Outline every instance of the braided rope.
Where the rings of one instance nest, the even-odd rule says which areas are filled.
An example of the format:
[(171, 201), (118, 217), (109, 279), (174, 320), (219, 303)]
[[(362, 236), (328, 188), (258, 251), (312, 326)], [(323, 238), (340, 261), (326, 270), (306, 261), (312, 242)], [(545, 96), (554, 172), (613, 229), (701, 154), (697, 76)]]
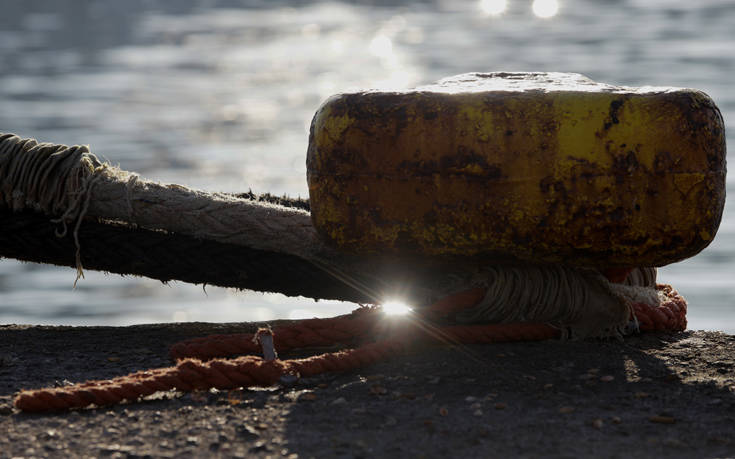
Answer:
[[(385, 339), (356, 348), (293, 360), (265, 360), (255, 356), (244, 356), (231, 359), (214, 359), (206, 362), (193, 358), (185, 358), (173, 367), (138, 372), (108, 380), (87, 382), (71, 386), (20, 392), (15, 401), (16, 408), (29, 412), (44, 412), (136, 401), (155, 392), (175, 389), (185, 391), (274, 385), (289, 375), (306, 377), (328, 372), (344, 372), (367, 366), (404, 350), (412, 343), (420, 342), (477, 344), (498, 342), (544, 340), (562, 336), (559, 329), (543, 323), (524, 323), (436, 326), (420, 317), (403, 321), (396, 326), (381, 326), (380, 308), (361, 308), (348, 315), (327, 319), (312, 319), (288, 326), (278, 327), (273, 333), (282, 350), (308, 346), (342, 343), (377, 332), (385, 335)], [(680, 331), (686, 328), (686, 301), (669, 285), (658, 285), (660, 305), (633, 303), (632, 308), (641, 330)], [(239, 335), (220, 335), (183, 342), (172, 347), (171, 354), (177, 358), (194, 356), (206, 359), (235, 352), (257, 352), (252, 333)], [(450, 314), (480, 295), (477, 291), (460, 293), (435, 304), (434, 317)]]
[(143, 228), (158, 229), (221, 242), (248, 246), (258, 249), (306, 256), (317, 250), (324, 250), (311, 223), (310, 213), (298, 208), (272, 204), (273, 198), (266, 198), (260, 202), (223, 193), (209, 193), (177, 185), (166, 185), (143, 179), (137, 175), (100, 162), (87, 146), (70, 146), (44, 143), (40, 144), (33, 139), (23, 139), (15, 135), (0, 133), (0, 209), (6, 208), (14, 212), (26, 210), (42, 211), (64, 225), (71, 221), (79, 223), (86, 214)]
[(634, 315), (638, 322), (641, 331), (682, 331), (686, 329), (687, 323), (686, 315), (687, 309), (687, 305), (686, 300), (682, 297), (670, 285), (660, 284), (658, 286), (659, 293), (664, 299), (660, 307), (654, 307), (644, 303), (633, 303)]

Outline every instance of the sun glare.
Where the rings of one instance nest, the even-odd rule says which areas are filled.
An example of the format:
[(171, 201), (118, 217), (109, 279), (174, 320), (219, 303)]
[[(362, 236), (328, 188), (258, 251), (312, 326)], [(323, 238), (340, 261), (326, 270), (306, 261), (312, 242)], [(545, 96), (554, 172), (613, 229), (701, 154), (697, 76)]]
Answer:
[(542, 18), (549, 18), (555, 16), (558, 12), (559, 8), (559, 4), (557, 0), (534, 0), (532, 7), (533, 12), (537, 17)]
[(402, 302), (398, 301), (387, 301), (381, 305), (384, 312), (389, 315), (405, 315), (411, 312), (412, 308), (408, 305)]
[(507, 6), (507, 0), (480, 0), (479, 6), (483, 13), (489, 15), (494, 16), (498, 15), (502, 13), (506, 10)]

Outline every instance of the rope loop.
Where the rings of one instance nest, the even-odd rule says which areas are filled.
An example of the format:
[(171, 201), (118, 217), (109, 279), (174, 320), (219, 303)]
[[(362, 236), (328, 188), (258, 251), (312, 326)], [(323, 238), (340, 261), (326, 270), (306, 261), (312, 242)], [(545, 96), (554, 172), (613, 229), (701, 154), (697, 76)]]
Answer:
[[(156, 392), (175, 389), (181, 391), (204, 390), (211, 388), (226, 389), (255, 386), (267, 386), (327, 372), (345, 372), (369, 365), (404, 351), (413, 343), (458, 343), (473, 344), (554, 339), (562, 335), (560, 328), (543, 323), (523, 323), (460, 325), (434, 325), (429, 317), (473, 306), (470, 301), (484, 296), (483, 292), (469, 290), (444, 299), (427, 308), (427, 315), (408, 318), (398, 327), (381, 327), (384, 316), (378, 307), (361, 308), (350, 314), (327, 319), (310, 319), (272, 329), (261, 329), (257, 334), (217, 335), (178, 343), (171, 348), (172, 357), (180, 360), (174, 367), (143, 371), (103, 381), (94, 381), (63, 387), (20, 392), (15, 399), (16, 408), (29, 412), (54, 411), (137, 401)], [(657, 285), (660, 304), (632, 303), (631, 320), (637, 320), (641, 331), (680, 331), (686, 328), (686, 301), (669, 285)], [(364, 340), (377, 333), (384, 335), (382, 339), (354, 348), (293, 360), (266, 359), (249, 355), (229, 359), (217, 358), (235, 353), (257, 353), (260, 345), (252, 339), (265, 335), (272, 336), (280, 352), (302, 347), (342, 344), (351, 340)]]
[(68, 234), (68, 225), (73, 224), (73, 236), (76, 248), (75, 259), (77, 274), (74, 287), (80, 277), (84, 277), (81, 259), (81, 249), (78, 236), (80, 225), (89, 208), (92, 189), (100, 178), (100, 172), (106, 168), (89, 150), (87, 146), (71, 146), (43, 143), (39, 144), (35, 139), (24, 139), (12, 134), (0, 134), (0, 207), (15, 211), (29, 210), (40, 211), (52, 217), (51, 222), (59, 225), (54, 234), (61, 239)]

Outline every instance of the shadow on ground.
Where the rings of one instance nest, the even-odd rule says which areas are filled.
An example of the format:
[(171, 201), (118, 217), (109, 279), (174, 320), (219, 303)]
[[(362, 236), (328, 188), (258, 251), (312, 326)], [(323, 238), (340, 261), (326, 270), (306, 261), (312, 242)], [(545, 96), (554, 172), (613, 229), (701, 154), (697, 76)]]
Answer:
[(288, 388), (159, 394), (141, 403), (44, 415), (23, 414), (11, 409), (11, 396), (20, 389), (111, 377), (143, 369), (170, 365), (166, 351), (173, 342), (195, 336), (253, 330), (253, 325), (171, 324), (115, 328), (0, 326), (0, 429), (7, 433), (0, 441), (0, 450), (12, 456), (45, 456), (63, 454), (129, 457), (192, 457), (207, 454), (240, 457), (487, 457), (491, 456), (532, 457), (652, 457), (730, 456), (735, 453), (735, 336), (711, 332), (688, 332), (673, 334), (647, 334), (618, 341), (559, 342), (555, 341), (490, 345), (422, 347), (358, 372), (305, 379)]

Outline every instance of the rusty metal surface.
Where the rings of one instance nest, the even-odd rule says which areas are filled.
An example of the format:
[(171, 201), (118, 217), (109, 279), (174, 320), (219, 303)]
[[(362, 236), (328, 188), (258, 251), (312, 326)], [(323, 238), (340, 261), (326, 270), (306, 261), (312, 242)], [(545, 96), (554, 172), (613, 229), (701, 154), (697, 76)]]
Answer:
[(336, 95), (322, 105), (313, 119), (307, 161), (313, 223), (326, 240), (347, 253), (404, 253), (434, 255), (484, 255), (500, 260), (513, 259), (591, 266), (661, 266), (696, 254), (712, 241), (719, 225), (725, 198), (725, 140), (722, 116), (712, 100), (700, 91), (676, 88), (626, 88), (596, 83), (577, 74), (468, 74), (441, 81), (435, 85), (402, 92), (365, 92)]

